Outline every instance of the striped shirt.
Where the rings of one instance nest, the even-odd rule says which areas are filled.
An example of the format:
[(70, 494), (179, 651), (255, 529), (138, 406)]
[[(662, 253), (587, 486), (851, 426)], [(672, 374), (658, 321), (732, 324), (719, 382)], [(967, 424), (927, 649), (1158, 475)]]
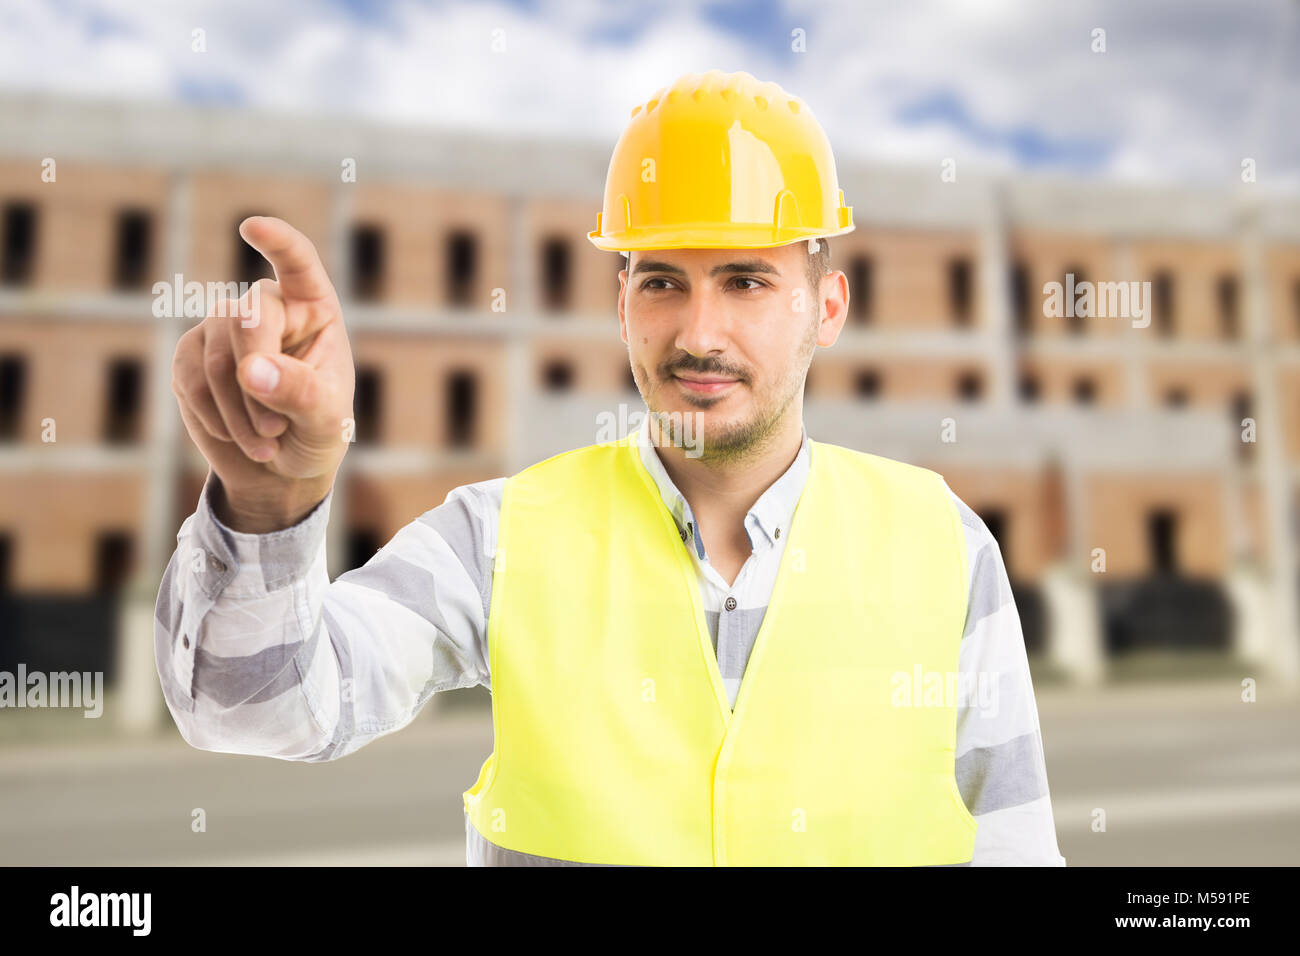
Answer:
[[(487, 623), (504, 477), (457, 487), (437, 506), (404, 527), (363, 566), (328, 581), (325, 536), (332, 494), (296, 526), (264, 535), (236, 533), (219, 522), (211, 509), (212, 474), (194, 513), (182, 525), (159, 591), (154, 648), (165, 700), (183, 738), (195, 748), (313, 762), (337, 759), (411, 722), (433, 693), (480, 685), (490, 688)], [(1057, 847), (1038, 718), (1019, 618), (999, 549), (983, 521), (948, 489), (962, 518), (970, 574), (968, 611), (960, 650), (957, 711), (956, 781), (964, 802), (979, 825), (971, 865), (1065, 865)], [(730, 586), (710, 562), (689, 504), (668, 475), (651, 441), (647, 416), (635, 434), (641, 457), (692, 554), (720, 674), (733, 707), (775, 580), (790, 523), (808, 474), (812, 452), (805, 427), (796, 461), (757, 500), (744, 519), (752, 551)], [(484, 840), (466, 820), (468, 863), (546, 865), (554, 861), (502, 849)]]

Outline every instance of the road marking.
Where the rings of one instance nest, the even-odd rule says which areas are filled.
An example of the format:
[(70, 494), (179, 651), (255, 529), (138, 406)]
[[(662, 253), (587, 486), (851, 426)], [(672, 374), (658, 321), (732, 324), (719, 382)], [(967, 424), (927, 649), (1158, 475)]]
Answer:
[(1105, 810), (1108, 830), (1129, 823), (1165, 825), (1188, 820), (1228, 817), (1244, 818), (1253, 813), (1284, 811), (1300, 814), (1300, 783), (1261, 784), (1226, 787), (1192, 786), (1169, 790), (1103, 794), (1091, 799), (1074, 798), (1062, 801), (1053, 801), (1053, 816), (1058, 825), (1065, 823), (1070, 826), (1091, 824), (1094, 807)]

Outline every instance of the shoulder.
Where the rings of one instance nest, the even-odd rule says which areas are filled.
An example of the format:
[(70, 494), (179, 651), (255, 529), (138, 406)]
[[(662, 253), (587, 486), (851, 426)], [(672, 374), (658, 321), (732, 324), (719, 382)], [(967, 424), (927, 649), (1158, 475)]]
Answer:
[(893, 493), (915, 502), (919, 507), (932, 508), (939, 504), (945, 504), (951, 494), (942, 475), (931, 469), (912, 463), (831, 443), (813, 442), (813, 458), (821, 457), (823, 471), (828, 464), (831, 470), (850, 480), (861, 480), (878, 489), (888, 488)]
[(505, 481), (517, 483), (538, 477), (549, 477), (590, 467), (601, 462), (611, 462), (629, 447), (630, 439), (624, 438), (583, 446), (558, 453), (524, 468)]
[(944, 486), (955, 506), (962, 525), (966, 548), (969, 582), (968, 603), (968, 630), (980, 620), (990, 615), (1003, 605), (1013, 601), (999, 545), (982, 518), (948, 487), (945, 480)]
[(486, 566), (486, 559), (494, 553), (497, 527), (506, 478), (499, 477), (456, 486), (446, 496), (443, 503), (421, 514), (414, 524), (426, 533), (431, 529), (446, 543), (466, 567), (481, 573)]
[(829, 459), (859, 470), (889, 477), (900, 486), (927, 487), (942, 497), (938, 500), (950, 502), (960, 523), (965, 541), (969, 568), (974, 576), (978, 557), (991, 546), (991, 556), (996, 558), (1000, 555), (995, 539), (978, 513), (953, 491), (942, 474), (930, 468), (834, 444), (817, 442), (814, 453), (823, 452)]
[(991, 533), (980, 516), (961, 499), (948, 485), (945, 479), (940, 476), (944, 489), (956, 508), (964, 529), (970, 534), (982, 541), (992, 539)]
[(485, 517), (491, 512), (499, 510), (504, 488), (508, 479), (504, 476), (456, 486), (448, 493), (441, 508), (450, 507), (454, 509), (471, 512)]
[(636, 453), (624, 439), (584, 446), (559, 453), (522, 469), (504, 481), (501, 508), (511, 516), (555, 514), (560, 510), (582, 513), (595, 506), (595, 501), (613, 492), (631, 474), (632, 460)]
[(841, 445), (819, 441), (812, 441), (813, 456), (820, 455), (833, 462), (866, 470), (873, 469), (906, 478), (917, 478), (923, 476), (930, 476), (942, 481), (942, 477), (936, 472), (923, 466)]
[(593, 457), (611, 457), (617, 441), (585, 446), (559, 453), (522, 469), (514, 475), (489, 479), (457, 486), (448, 493), (443, 503), (420, 516), (419, 522), (440, 532), (463, 557), (495, 555), (497, 532), (507, 488), (512, 484), (534, 480), (547, 479), (552, 487), (563, 487), (565, 482), (553, 480), (567, 473), (591, 465)]
[(954, 506), (962, 527), (967, 546), (968, 559), (973, 577), (976, 572), (976, 559), (984, 556), (984, 552), (991, 550), (992, 556), (996, 557), (999, 553), (996, 541), (980, 515), (952, 490), (945, 479), (940, 478), (944, 491)]

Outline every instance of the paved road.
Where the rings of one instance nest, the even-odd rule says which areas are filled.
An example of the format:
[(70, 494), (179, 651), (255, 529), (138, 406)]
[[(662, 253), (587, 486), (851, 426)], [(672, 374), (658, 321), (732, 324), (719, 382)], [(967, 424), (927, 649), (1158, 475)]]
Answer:
[[(485, 713), (435, 714), (426, 710), (410, 727), (377, 740), (339, 761), (314, 764), (194, 750), (173, 731), (163, 740), (145, 743), (98, 742), (63, 747), (9, 748), (0, 752), (0, 864), (301, 864), (324, 863), (465, 864), (461, 793), (471, 785), (492, 745), (490, 716)], [(193, 809), (206, 811), (206, 833), (192, 831)]]
[[(1137, 687), (1106, 693), (1038, 694), (1059, 846), (1069, 865), (1300, 865), (1300, 701), (1242, 703), (1238, 685), (1230, 682), (1190, 687)], [(1092, 831), (1093, 810), (1106, 811), (1106, 832)]]
[[(108, 739), (0, 747), (0, 864), (401, 864), (464, 865), (462, 797), (492, 746), (488, 713), (456, 707), (444, 712), (425, 711), (414, 724), (338, 762), (315, 765), (193, 750), (173, 732), (159, 740), (135, 743)], [(1164, 689), (1145, 687), (1104, 693), (1038, 691), (1061, 852), (1071, 865), (1300, 864), (1300, 702), (1243, 704), (1233, 683)], [(191, 831), (193, 808), (206, 811), (206, 832)], [(1094, 807), (1106, 811), (1106, 832), (1091, 831)]]

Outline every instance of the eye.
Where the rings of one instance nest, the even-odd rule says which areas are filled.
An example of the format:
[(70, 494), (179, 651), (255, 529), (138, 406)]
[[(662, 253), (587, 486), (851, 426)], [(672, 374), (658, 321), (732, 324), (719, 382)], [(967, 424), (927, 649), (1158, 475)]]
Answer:
[(765, 283), (752, 276), (738, 276), (735, 281), (740, 282), (751, 282), (756, 284), (752, 287), (745, 288), (740, 291), (753, 291), (764, 286)]
[[(650, 283), (657, 282), (670, 282), (666, 279), (661, 277), (653, 277), (646, 280), (641, 284), (640, 289), (645, 290), (650, 288)], [(654, 291), (661, 291), (660, 287), (656, 287), (651, 290)]]

